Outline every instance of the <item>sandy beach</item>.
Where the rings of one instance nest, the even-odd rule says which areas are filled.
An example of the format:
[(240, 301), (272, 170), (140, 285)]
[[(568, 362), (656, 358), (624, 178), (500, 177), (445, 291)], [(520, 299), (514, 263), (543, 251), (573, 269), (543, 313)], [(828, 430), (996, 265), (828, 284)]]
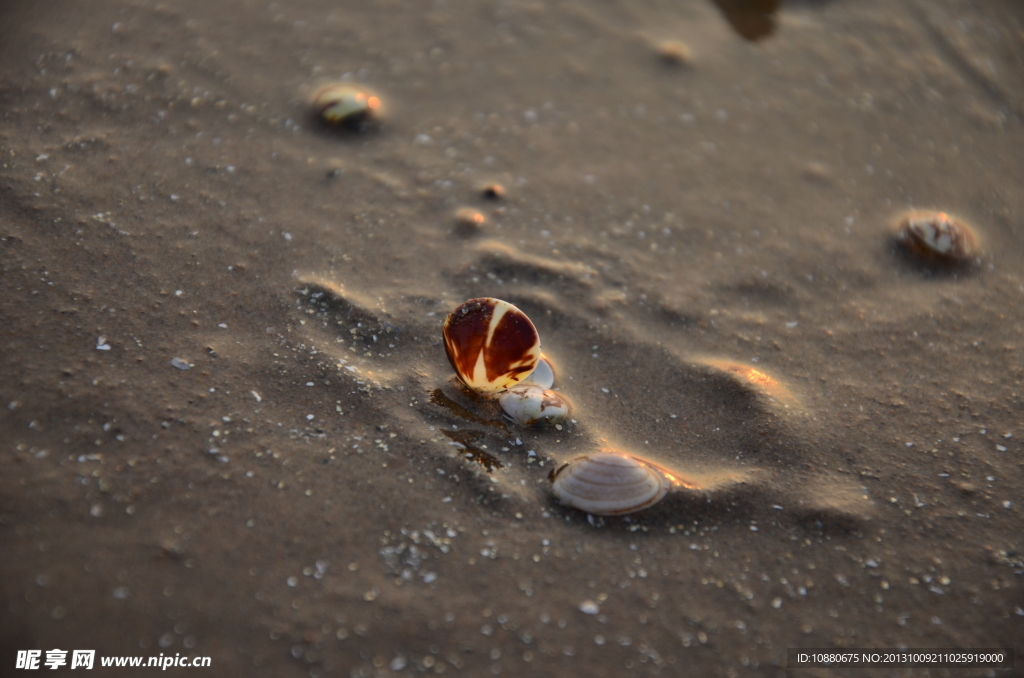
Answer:
[[(209, 668), (170, 666), (166, 675), (376, 677), (427, 674), (471, 676), (1021, 676), (1017, 668), (792, 668), (786, 648), (1024, 648), (1024, 5), (1014, 0), (579, 2), (257, 2), (10, 1), (0, 10), (0, 675), (36, 675), (16, 663), (36, 649), (45, 675), (72, 675), (71, 651), (96, 650), (95, 676), (150, 675), (154, 670), (102, 666), (101, 657), (209, 657)], [(478, 296), (509, 300), (532, 319), (572, 414), (558, 426), (521, 427), (456, 379), (442, 343), (442, 322), (461, 302)], [(556, 501), (549, 476), (565, 462), (604, 449), (621, 450), (669, 470), (682, 481), (656, 506), (625, 516), (593, 516)], [(952, 214), (975, 232), (977, 250), (955, 267), (917, 255), (897, 242), (900, 215), (923, 208)], [(380, 116), (362, 128), (327, 126), (310, 103), (318, 88), (340, 81), (380, 96)], [(69, 653), (55, 673), (42, 663), (55, 648)]]

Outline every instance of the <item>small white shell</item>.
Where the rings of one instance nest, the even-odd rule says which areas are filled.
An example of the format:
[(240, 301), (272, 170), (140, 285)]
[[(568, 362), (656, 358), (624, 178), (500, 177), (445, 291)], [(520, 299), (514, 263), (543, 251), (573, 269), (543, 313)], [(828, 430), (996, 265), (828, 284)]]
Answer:
[(522, 385), (533, 384), (539, 386), (543, 389), (548, 389), (552, 388), (555, 379), (555, 375), (553, 367), (548, 358), (543, 353), (533, 372), (525, 379), (521, 383)]
[(538, 385), (532, 384), (524, 384), (509, 389), (499, 396), (499, 403), (504, 411), (514, 420), (521, 425), (530, 426), (542, 420), (546, 420), (553, 424), (560, 422), (567, 416), (570, 408), (566, 399), (557, 392), (547, 390)]
[(665, 497), (672, 485), (670, 478), (654, 465), (627, 454), (604, 451), (572, 460), (554, 472), (552, 480), (552, 489), (556, 497), (564, 504), (595, 515), (619, 515), (631, 513), (650, 507)]

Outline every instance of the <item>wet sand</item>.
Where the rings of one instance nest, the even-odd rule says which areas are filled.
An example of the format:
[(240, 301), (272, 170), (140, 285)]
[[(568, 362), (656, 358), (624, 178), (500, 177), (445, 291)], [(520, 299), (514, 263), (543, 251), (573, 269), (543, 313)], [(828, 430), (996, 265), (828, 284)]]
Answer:
[[(1024, 225), (1024, 9), (1015, 1), (786, 2), (757, 42), (744, 40), (714, 3), (300, 3), (7, 3), (0, 10), (0, 359), (0, 539), (3, 604), (0, 658), (7, 674), (19, 649), (95, 649), (99, 655), (187, 654), (212, 657), (211, 675), (322, 676), (405, 675), (897, 675), (890, 670), (787, 670), (786, 647), (1012, 647), (1023, 639)], [(441, 342), (441, 323), (452, 307), (479, 295), (508, 299), (532, 317), (574, 413), (561, 428), (519, 428), (455, 381)], [(596, 518), (556, 503), (547, 476), (562, 462), (608, 446), (669, 466), (694, 487), (630, 517)], [(892, 237), (901, 211), (943, 209), (975, 225), (982, 252), (973, 265), (949, 270), (906, 256)], [(382, 124), (361, 133), (326, 128), (312, 115), (308, 99), (320, 84), (344, 79), (372, 86), (386, 103)], [(918, 675), (1022, 675), (1016, 670), (918, 671)], [(690, 50), (667, 60), (657, 45), (672, 39)], [(487, 221), (468, 228), (461, 208), (477, 209)], [(505, 187), (499, 200), (481, 195), (489, 181)]]

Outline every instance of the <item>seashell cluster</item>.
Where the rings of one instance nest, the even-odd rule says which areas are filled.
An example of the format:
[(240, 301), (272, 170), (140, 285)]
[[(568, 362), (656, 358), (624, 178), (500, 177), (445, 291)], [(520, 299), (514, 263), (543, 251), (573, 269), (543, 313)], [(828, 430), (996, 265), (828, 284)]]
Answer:
[(382, 102), (379, 96), (360, 86), (348, 83), (333, 83), (320, 88), (313, 96), (313, 105), (320, 117), (328, 124), (358, 128), (380, 116)]
[(970, 262), (977, 251), (977, 238), (972, 228), (966, 223), (946, 213), (927, 210), (916, 210), (908, 213), (901, 218), (896, 240), (913, 255), (927, 261), (949, 264), (961, 264)]
[(645, 509), (655, 504), (665, 497), (673, 485), (673, 477), (661, 468), (631, 455), (609, 451), (604, 451), (575, 459), (556, 469), (552, 475), (552, 491), (561, 503), (595, 515), (624, 515)]
[(470, 389), (483, 396), (496, 398), (505, 413), (520, 425), (529, 426), (539, 422), (558, 423), (569, 414), (569, 402), (558, 393), (550, 390), (554, 382), (554, 371), (550, 361), (542, 356), (539, 335), (531, 321), (520, 309), (501, 299), (479, 298), (467, 301), (451, 312), (444, 323), (443, 332), (446, 354), (459, 379)]
[[(471, 390), (485, 397), (497, 399), (503, 411), (513, 420), (524, 427), (543, 422), (556, 424), (569, 416), (570, 404), (560, 393), (550, 390), (556, 380), (553, 363), (542, 354), (538, 332), (527, 316), (514, 305), (499, 299), (485, 297), (466, 301), (451, 312), (443, 324), (443, 335), (446, 354), (460, 381)], [(564, 504), (595, 515), (622, 515), (646, 509), (662, 500), (674, 485), (683, 483), (667, 470), (655, 464), (625, 453), (604, 450), (596, 454), (577, 458), (559, 467), (551, 476), (553, 494)]]

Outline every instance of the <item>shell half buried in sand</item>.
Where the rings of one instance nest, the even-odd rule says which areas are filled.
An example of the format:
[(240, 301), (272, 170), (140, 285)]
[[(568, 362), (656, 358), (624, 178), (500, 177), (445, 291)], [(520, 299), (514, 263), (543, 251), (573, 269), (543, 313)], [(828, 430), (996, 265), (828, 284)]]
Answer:
[(561, 422), (568, 414), (570, 409), (568, 401), (561, 394), (531, 383), (525, 383), (508, 389), (499, 396), (499, 403), (506, 414), (522, 426), (530, 426), (542, 421), (554, 424)]
[(624, 515), (648, 508), (662, 500), (673, 486), (675, 480), (660, 467), (628, 454), (610, 451), (603, 451), (595, 454), (574, 459), (559, 467), (552, 475), (552, 491), (561, 503), (595, 515)]
[(967, 263), (973, 258), (978, 248), (976, 235), (973, 228), (963, 221), (943, 212), (924, 210), (915, 210), (906, 214), (900, 219), (897, 240), (912, 254), (921, 259), (951, 264)]
[(450, 313), (442, 327), (446, 354), (459, 379), (469, 388), (483, 395), (493, 396), (520, 383), (534, 371), (542, 354), (538, 332), (527, 316), (515, 306), (503, 300), (487, 297), (468, 300)]

